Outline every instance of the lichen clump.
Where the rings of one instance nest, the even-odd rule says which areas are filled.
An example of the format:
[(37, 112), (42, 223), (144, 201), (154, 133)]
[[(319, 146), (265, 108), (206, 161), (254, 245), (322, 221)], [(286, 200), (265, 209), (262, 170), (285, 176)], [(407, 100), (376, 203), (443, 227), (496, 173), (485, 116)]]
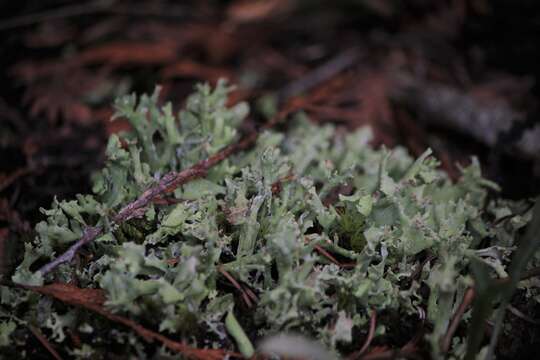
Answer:
[[(512, 236), (526, 221), (513, 221), (511, 229), (495, 229), (492, 223), (504, 215), (499, 204), (496, 211), (487, 198), (488, 190), (498, 190), (496, 185), (482, 178), (476, 161), (462, 171), (462, 177), (453, 184), (428, 150), (415, 161), (403, 148), (374, 150), (369, 144), (372, 135), (368, 127), (344, 134), (331, 125), (315, 126), (301, 112), (288, 121), (285, 132), (264, 131), (253, 148), (231, 156), (211, 169), (205, 177), (191, 181), (146, 208), (138, 217), (117, 225), (110, 218), (169, 171), (180, 171), (216, 153), (239, 137), (238, 127), (249, 112), (246, 103), (226, 107), (228, 87), (221, 81), (214, 90), (206, 85), (198, 86), (176, 118), (170, 105), (158, 106), (158, 91), (151, 96), (127, 96), (116, 101), (116, 116), (129, 120), (134, 131), (110, 136), (105, 167), (93, 180), (93, 194), (66, 201), (54, 201), (50, 210), (42, 210), (47, 219), (36, 225), (37, 238), (25, 246), (25, 257), (12, 278), (13, 282), (31, 285), (56, 282), (74, 283), (83, 288), (104, 289), (107, 309), (170, 337), (183, 340), (196, 347), (222, 348), (250, 355), (254, 345), (267, 336), (279, 333), (298, 333), (321, 342), (334, 355), (345, 355), (359, 349), (368, 331), (370, 315), (378, 313), (375, 342), (408, 329), (405, 319), (434, 324), (426, 329), (434, 356), (439, 352), (439, 339), (446, 331), (448, 323), (466, 288), (472, 284), (467, 267), (472, 256), (504, 274), (505, 251), (494, 253), (477, 250), (486, 238), (501, 248), (512, 247)], [(17, 328), (28, 322), (42, 328), (52, 342), (77, 358), (128, 358), (175, 358), (180, 356), (155, 343), (149, 345), (127, 329), (77, 307), (67, 306), (26, 290), (1, 287), (0, 346), (18, 342)], [(84, 227), (103, 226), (103, 234), (80, 251), (74, 262), (63, 264), (43, 277), (35, 268), (55, 258), (81, 237)], [(457, 336), (451, 351), (459, 358), (464, 344)], [(65, 334), (77, 334), (78, 344)]]

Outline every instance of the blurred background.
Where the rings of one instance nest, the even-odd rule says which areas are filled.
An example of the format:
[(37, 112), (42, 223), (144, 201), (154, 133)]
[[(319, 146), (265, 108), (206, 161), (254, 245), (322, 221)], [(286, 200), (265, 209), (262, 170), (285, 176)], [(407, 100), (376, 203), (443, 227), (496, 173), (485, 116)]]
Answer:
[[(533, 0), (510, 1), (500, 0), (331, 0), (260, 0), (129, 1), (123, 0), (77, 1), (2, 1), (0, 7), (0, 251), (10, 237), (32, 236), (32, 226), (40, 218), (39, 207), (48, 207), (54, 195), (63, 198), (90, 191), (90, 174), (101, 167), (107, 135), (129, 128), (123, 121), (110, 122), (114, 97), (131, 92), (152, 92), (156, 83), (163, 86), (162, 97), (179, 109), (195, 83), (203, 81), (214, 83), (222, 76), (238, 86), (229, 102), (250, 101), (253, 122), (264, 121), (265, 114), (293, 96), (305, 96), (305, 110), (314, 122), (333, 122), (344, 129), (368, 125), (375, 130), (374, 145), (404, 146), (416, 156), (430, 146), (452, 178), (460, 177), (457, 164), (466, 165), (474, 154), (480, 158), (486, 176), (502, 185), (502, 195), (511, 198), (531, 197), (540, 193), (540, 119), (538, 115), (540, 52), (537, 39), (540, 32), (540, 2)], [(501, 342), (501, 356), (509, 358), (538, 343), (538, 335), (516, 327), (518, 341)]]

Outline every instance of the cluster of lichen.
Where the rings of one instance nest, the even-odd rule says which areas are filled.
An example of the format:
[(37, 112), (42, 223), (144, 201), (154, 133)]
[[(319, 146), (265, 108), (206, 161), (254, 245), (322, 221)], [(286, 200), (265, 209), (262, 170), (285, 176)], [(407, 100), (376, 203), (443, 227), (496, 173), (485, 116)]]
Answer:
[[(93, 195), (82, 195), (71, 201), (54, 201), (51, 209), (42, 211), (48, 217), (36, 226), (37, 238), (25, 246), (25, 257), (12, 278), (13, 282), (34, 285), (52, 282), (73, 282), (82, 287), (105, 289), (107, 296), (106, 308), (171, 337), (180, 338), (194, 346), (239, 349), (248, 355), (251, 350), (238, 328), (254, 343), (273, 333), (295, 332), (320, 341), (334, 354), (343, 354), (359, 348), (367, 332), (370, 313), (388, 314), (387, 319), (422, 317), (434, 325), (427, 336), (436, 357), (450, 319), (471, 281), (467, 269), (471, 256), (491, 266), (497, 274), (504, 274), (506, 260), (517, 230), (526, 224), (527, 216), (495, 226), (494, 222), (511, 212), (510, 205), (487, 201), (487, 193), (498, 186), (482, 178), (476, 161), (462, 171), (462, 179), (452, 184), (428, 150), (415, 161), (403, 148), (374, 150), (369, 144), (372, 132), (366, 128), (347, 133), (337, 132), (333, 125), (316, 126), (299, 113), (286, 124), (286, 132), (263, 131), (253, 149), (233, 155), (210, 170), (204, 178), (191, 181), (176, 190), (168, 204), (152, 204), (141, 217), (120, 225), (110, 222), (113, 214), (170, 171), (180, 171), (213, 154), (237, 139), (237, 128), (248, 113), (245, 103), (226, 108), (228, 87), (222, 82), (213, 90), (207, 85), (199, 86), (177, 118), (169, 105), (159, 107), (157, 96), (125, 97), (116, 102), (117, 116), (128, 119), (134, 131), (110, 137), (105, 168), (94, 179)], [(124, 356), (174, 358), (173, 354), (158, 345), (148, 346), (130, 331), (75, 307), (68, 307), (25, 290), (1, 286), (0, 345), (23, 351), (25, 323), (41, 328), (49, 340), (77, 358), (102, 358)], [(75, 262), (63, 264), (43, 278), (36, 267), (55, 258), (80, 237), (85, 226), (102, 225), (104, 233), (84, 249)], [(222, 273), (226, 271), (259, 299), (249, 308)], [(396, 322), (384, 323), (384, 317), (377, 322), (375, 342), (404, 325)], [(458, 358), (463, 355), (463, 341), (456, 337), (451, 352)], [(77, 345), (67, 339), (66, 332), (77, 333), (82, 344)], [(323, 249), (338, 260), (338, 264), (316, 249)], [(488, 240), (490, 249), (479, 249)]]

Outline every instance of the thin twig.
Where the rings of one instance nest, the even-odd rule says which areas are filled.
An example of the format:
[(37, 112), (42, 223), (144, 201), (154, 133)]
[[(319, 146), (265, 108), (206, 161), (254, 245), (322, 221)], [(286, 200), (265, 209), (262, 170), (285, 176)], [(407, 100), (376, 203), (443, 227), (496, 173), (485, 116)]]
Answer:
[(38, 340), (46, 349), (56, 360), (62, 360), (62, 358), (59, 354), (45, 337), (38, 328), (37, 328), (32, 325), (28, 325), (29, 329)]
[(364, 354), (369, 347), (374, 337), (376, 328), (376, 312), (373, 308), (372, 311), (370, 318), (370, 326), (369, 328), (368, 335), (361, 349), (355, 352), (348, 357), (349, 360), (353, 360), (358, 358)]
[(100, 315), (111, 321), (121, 324), (129, 328), (148, 342), (158, 341), (171, 350), (182, 354), (189, 358), (203, 360), (217, 360), (232, 356), (237, 357), (241, 357), (238, 353), (217, 349), (203, 349), (195, 348), (177, 341), (171, 339), (150, 329), (148, 329), (128, 318), (110, 312), (103, 307), (105, 297), (101, 291), (97, 289), (86, 289), (63, 283), (58, 283), (39, 287), (35, 286), (15, 285), (56, 299), (66, 304), (84, 308)]
[[(173, 192), (178, 187), (194, 179), (202, 177), (206, 174), (208, 170), (227, 158), (234, 153), (239, 152), (248, 148), (254, 144), (258, 138), (259, 132), (252, 132), (242, 140), (231, 144), (212, 156), (190, 167), (179, 172), (171, 172), (165, 175), (155, 186), (151, 187), (135, 200), (124, 207), (118, 213), (112, 220), (114, 224), (120, 224), (130, 219), (142, 216), (147, 206), (157, 198), (167, 193)], [(75, 243), (63, 254), (40, 268), (39, 272), (43, 275), (47, 274), (61, 264), (67, 262), (71, 261), (79, 249), (86, 244), (91, 242), (101, 234), (103, 230), (103, 226), (93, 226), (84, 229), (82, 238)], [(285, 118), (290, 113), (300, 108), (302, 101), (298, 98), (293, 98), (286, 105), (283, 110), (276, 115), (266, 124), (262, 128), (262, 130), (270, 128), (274, 126)]]
[(356, 263), (343, 263), (337, 260), (329, 251), (325, 249), (320, 245), (316, 245), (315, 244), (314, 249), (315, 250), (325, 257), (331, 262), (339, 267), (348, 269), (349, 268), (354, 268), (356, 265)]
[(341, 267), (341, 263), (332, 255), (326, 250), (319, 245), (315, 245), (314, 248), (314, 249), (325, 257), (333, 263)]
[(79, 249), (86, 244), (94, 240), (103, 231), (101, 226), (96, 227), (88, 227), (83, 230), (83, 235), (80, 240), (75, 243), (65, 252), (63, 254), (52, 261), (46, 264), (39, 269), (39, 272), (43, 275), (51, 271), (61, 264), (67, 262), (71, 261)]
[(369, 347), (374, 336), (376, 328), (376, 318), (377, 320), (376, 311), (372, 308), (372, 313), (370, 317), (370, 326), (367, 339), (362, 347), (359, 351), (358, 356), (361, 356)]
[(243, 288), (246, 293), (255, 303), (259, 300), (255, 293), (248, 287), (245, 284)]
[[(158, 184), (148, 189), (137, 199), (123, 208), (113, 219), (113, 223), (119, 224), (134, 217), (142, 216), (146, 206), (159, 197), (174, 190), (189, 181), (204, 176), (209, 169), (234, 153), (244, 150), (252, 146), (257, 140), (260, 132), (254, 131), (242, 140), (231, 144), (212, 156), (180, 172), (170, 172), (161, 179)], [(337, 57), (317, 68), (305, 77), (311, 78), (304, 90), (311, 89), (320, 83), (328, 80), (356, 62), (360, 54), (358, 49), (354, 48)], [(103, 231), (103, 227), (89, 227), (84, 230), (83, 237), (74, 244), (63, 254), (56, 259), (42, 267), (39, 271), (44, 275), (63, 263), (71, 261), (78, 250), (84, 245), (94, 240)], [(282, 121), (291, 113), (298, 110), (307, 104), (306, 99), (300, 96), (292, 96), (293, 92), (284, 91), (281, 97), (287, 100), (282, 110), (263, 126), (260, 130), (270, 129)], [(313, 94), (315, 99), (317, 94)]]
[(465, 293), (462, 301), (452, 319), (448, 328), (447, 332), (441, 341), (441, 350), (445, 353), (449, 350), (453, 336), (458, 327), (461, 320), (465, 312), (468, 308), (472, 302), (475, 296), (474, 288), (468, 288)]
[(251, 308), (253, 304), (250, 299), (250, 298), (247, 294), (244, 289), (236, 279), (226, 271), (223, 267), (219, 266), (218, 270), (241, 294), (243, 299), (247, 306)]

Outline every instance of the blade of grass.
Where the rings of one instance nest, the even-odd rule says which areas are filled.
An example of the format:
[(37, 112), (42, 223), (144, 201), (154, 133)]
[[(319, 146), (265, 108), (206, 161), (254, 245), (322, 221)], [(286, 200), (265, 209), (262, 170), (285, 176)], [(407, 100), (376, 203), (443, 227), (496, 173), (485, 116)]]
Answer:
[(486, 360), (492, 359), (502, 327), (503, 322), (506, 309), (510, 302), (513, 294), (521, 277), (521, 275), (526, 269), (526, 267), (532, 257), (540, 247), (540, 202), (538, 198), (533, 209), (533, 217), (524, 235), (521, 240), (518, 248), (513, 255), (509, 270), (510, 283), (504, 288), (501, 294), (501, 304), (497, 312), (494, 331), (491, 338)]
[(502, 329), (505, 311), (510, 301), (518, 283), (526, 272), (526, 267), (531, 258), (540, 247), (540, 201), (537, 200), (533, 210), (533, 217), (528, 227), (526, 232), (522, 237), (518, 248), (513, 255), (511, 263), (509, 267), (509, 277), (505, 279), (492, 279), (489, 275), (489, 270), (486, 265), (472, 257), (471, 266), (475, 281), (475, 299), (473, 305), (471, 324), (469, 328), (467, 339), (467, 352), (464, 360), (472, 360), (476, 358), (483, 339), (485, 322), (490, 317), (494, 310), (493, 305), (496, 299), (501, 301), (496, 316), (494, 330), (491, 337), (489, 347), (485, 359), (489, 360), (493, 358), (497, 342), (498, 337)]

